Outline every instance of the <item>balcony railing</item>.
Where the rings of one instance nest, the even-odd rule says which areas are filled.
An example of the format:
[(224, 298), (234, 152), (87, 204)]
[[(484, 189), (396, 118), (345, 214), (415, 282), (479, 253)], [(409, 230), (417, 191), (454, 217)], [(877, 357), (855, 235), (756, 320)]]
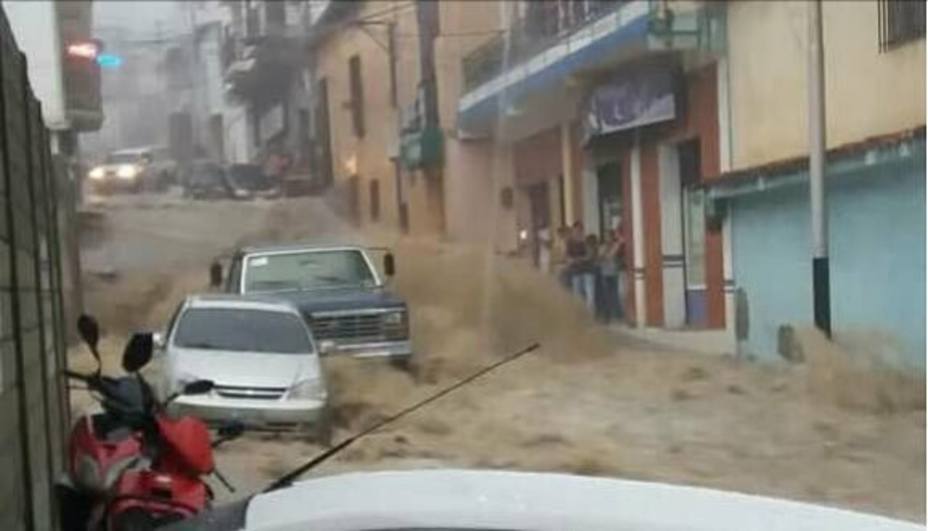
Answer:
[(506, 31), (496, 35), (464, 57), (462, 62), (465, 91), (469, 91), (499, 76), (505, 68), (516, 65), (554, 45), (571, 34), (617, 9), (629, 0), (534, 0), (529, 5), (530, 9), (524, 17), (514, 20)]

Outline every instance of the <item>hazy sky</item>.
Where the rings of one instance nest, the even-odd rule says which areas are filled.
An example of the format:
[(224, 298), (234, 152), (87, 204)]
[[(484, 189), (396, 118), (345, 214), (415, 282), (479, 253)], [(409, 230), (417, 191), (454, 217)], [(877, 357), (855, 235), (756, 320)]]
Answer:
[(94, 24), (96, 28), (117, 26), (125, 28), (143, 38), (152, 38), (157, 34), (158, 22), (162, 22), (162, 31), (166, 34), (170, 34), (176, 31), (175, 27), (178, 23), (178, 9), (175, 1), (169, 0), (152, 0), (142, 1), (120, 0), (97, 0), (93, 1), (94, 9)]

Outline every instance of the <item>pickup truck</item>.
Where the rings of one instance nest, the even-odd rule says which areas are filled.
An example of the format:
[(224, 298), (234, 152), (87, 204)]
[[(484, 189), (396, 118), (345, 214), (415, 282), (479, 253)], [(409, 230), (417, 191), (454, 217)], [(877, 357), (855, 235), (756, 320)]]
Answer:
[[(345, 354), (360, 357), (385, 357), (398, 368), (409, 369), (412, 354), (408, 309), (405, 302), (387, 289), (365, 248), (346, 245), (304, 245), (241, 248), (233, 254), (224, 283), (220, 264), (214, 262), (210, 272), (211, 284), (230, 293), (268, 295), (288, 300), (296, 305), (309, 326), (322, 351), (328, 354)], [(383, 272), (388, 277), (394, 275), (394, 257), (388, 251), (383, 257)]]

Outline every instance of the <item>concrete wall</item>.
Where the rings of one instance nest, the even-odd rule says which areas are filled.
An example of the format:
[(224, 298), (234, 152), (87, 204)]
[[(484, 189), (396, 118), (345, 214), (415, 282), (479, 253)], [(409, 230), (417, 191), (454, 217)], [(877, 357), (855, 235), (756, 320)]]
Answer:
[[(728, 50), (731, 106), (733, 169), (740, 169), (775, 160), (803, 155), (807, 149), (807, 2), (729, 2), (728, 7)], [(882, 53), (878, 49), (878, 1), (823, 1), (823, 19), (827, 112), (827, 140), (830, 147), (925, 124), (925, 38)]]
[[(845, 340), (893, 362), (924, 367), (925, 361), (925, 204), (924, 143), (923, 139), (915, 156), (899, 164), (868, 167), (853, 174), (832, 177), (828, 184), (833, 324), (836, 340)], [(812, 326), (812, 302), (807, 180), (797, 185), (737, 198), (732, 203), (733, 263), (736, 284), (747, 293), (750, 330), (743, 351), (765, 359), (777, 359), (777, 328), (782, 324)]]
[(54, 4), (51, 0), (43, 0), (27, 2), (4, 0), (2, 6), (7, 15), (18, 45), (27, 54), (29, 77), (37, 97), (43, 103), (43, 113), (46, 124), (52, 129), (66, 129), (70, 126), (65, 113), (65, 95), (62, 74), (59, 27)]

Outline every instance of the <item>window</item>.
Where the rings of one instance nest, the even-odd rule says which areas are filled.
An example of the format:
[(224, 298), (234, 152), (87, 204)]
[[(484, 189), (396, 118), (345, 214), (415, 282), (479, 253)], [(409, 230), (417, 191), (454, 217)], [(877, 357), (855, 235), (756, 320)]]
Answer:
[(284, 2), (277, 1), (265, 2), (265, 13), (266, 29), (268, 34), (275, 34), (284, 30), (286, 22), (286, 6)]
[(245, 292), (261, 292), (325, 289), (351, 287), (369, 287), (375, 285), (375, 279), (362, 253), (357, 250), (334, 250), (330, 251), (314, 251), (252, 256), (247, 258), (245, 270)]
[(926, 15), (925, 2), (918, 0), (914, 1), (906, 0), (879, 0), (878, 7), (879, 45), (880, 51), (886, 51), (905, 43), (925, 36), (925, 19)]
[(364, 136), (365, 132), (364, 116), (363, 83), (361, 73), (361, 61), (359, 55), (355, 55), (350, 58), (349, 63), (350, 102), (353, 128), (356, 136), (360, 138)]
[(289, 313), (262, 310), (221, 308), (193, 308), (184, 312), (180, 319), (174, 339), (174, 345), (181, 348), (272, 353), (301, 354), (313, 352), (306, 328), (299, 316)]
[(370, 201), (370, 215), (372, 221), (378, 221), (380, 217), (380, 198), (379, 181), (375, 179), (370, 181), (369, 185)]

